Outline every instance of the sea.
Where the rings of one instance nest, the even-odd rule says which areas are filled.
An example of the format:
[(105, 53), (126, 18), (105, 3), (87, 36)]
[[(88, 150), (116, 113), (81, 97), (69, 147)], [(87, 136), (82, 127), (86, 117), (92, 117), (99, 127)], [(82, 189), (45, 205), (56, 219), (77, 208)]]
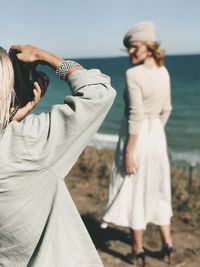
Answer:
[[(200, 55), (173, 55), (165, 57), (165, 64), (169, 72), (171, 78), (172, 102), (173, 110), (166, 127), (166, 133), (170, 160), (180, 162), (185, 162), (195, 166), (200, 164)], [(118, 138), (118, 133), (123, 115), (124, 111), (123, 93), (125, 86), (125, 70), (131, 67), (128, 57), (122, 56), (123, 57), (101, 58), (77, 59), (75, 60), (88, 69), (99, 69), (104, 73), (111, 77), (112, 86), (116, 89), (117, 95), (114, 103), (106, 118), (98, 131), (92, 139), (90, 145), (99, 149), (106, 148), (115, 148)], [(50, 67), (39, 65), (38, 69), (45, 71), (49, 77), (50, 83), (46, 94), (42, 99), (39, 104), (34, 110), (35, 115), (43, 112), (49, 112), (52, 105), (63, 103), (64, 96), (71, 93), (66, 82), (60, 80), (56, 77), (54, 72)]]

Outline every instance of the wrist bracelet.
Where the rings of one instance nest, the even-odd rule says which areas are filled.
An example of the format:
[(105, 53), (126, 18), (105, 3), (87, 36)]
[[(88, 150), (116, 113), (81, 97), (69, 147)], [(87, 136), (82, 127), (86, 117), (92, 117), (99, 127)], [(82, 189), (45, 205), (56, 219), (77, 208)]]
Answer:
[(71, 67), (77, 66), (81, 66), (80, 67), (82, 66), (78, 63), (72, 60), (66, 60), (62, 62), (56, 69), (56, 76), (62, 80), (65, 80), (66, 79), (66, 75), (68, 71)]

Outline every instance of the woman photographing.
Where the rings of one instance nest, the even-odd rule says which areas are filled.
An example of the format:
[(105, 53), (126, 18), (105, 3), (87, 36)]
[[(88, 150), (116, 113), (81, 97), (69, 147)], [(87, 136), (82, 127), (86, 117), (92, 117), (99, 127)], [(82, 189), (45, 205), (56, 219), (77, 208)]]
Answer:
[(38, 83), (34, 83), (34, 99), (21, 109), (20, 108), (10, 121), (10, 111), (15, 98), (14, 85), (14, 74), (11, 60), (4, 49), (0, 47), (0, 185), (0, 266), (9, 267), (66, 267), (83, 266), (88, 267), (103, 266), (64, 183), (64, 178), (104, 119), (112, 104), (116, 93), (111, 86), (109, 77), (103, 74), (98, 70), (87, 70), (74, 61), (65, 61), (57, 56), (35, 47), (27, 45), (18, 45), (11, 48), (18, 51), (17, 58), (26, 63), (39, 61), (52, 67), (59, 78), (65, 80), (71, 88), (72, 94), (65, 97), (64, 104), (54, 105), (48, 114), (43, 113), (38, 116), (34, 115), (27, 115), (40, 99), (41, 90)]

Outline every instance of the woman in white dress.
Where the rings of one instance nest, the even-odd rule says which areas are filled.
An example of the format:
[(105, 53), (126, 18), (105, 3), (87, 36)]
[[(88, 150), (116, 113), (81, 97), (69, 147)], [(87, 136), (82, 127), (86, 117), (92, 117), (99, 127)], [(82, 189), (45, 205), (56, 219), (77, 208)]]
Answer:
[(168, 72), (164, 65), (163, 61), (164, 53), (160, 48), (156, 38), (155, 29), (155, 25), (151, 22), (140, 22), (128, 31), (124, 38), (124, 43), (130, 57), (130, 62), (137, 65), (127, 70), (126, 75), (127, 85), (124, 96), (126, 108), (119, 135), (119, 139), (115, 155), (109, 189), (109, 198), (106, 212), (103, 218), (104, 222), (132, 228), (132, 252), (127, 258), (136, 265), (142, 259), (143, 264), (145, 255), (143, 248), (143, 232), (149, 222), (160, 226), (160, 230), (163, 243), (162, 252), (164, 257), (170, 261), (170, 255), (172, 251), (172, 240), (170, 232), (170, 219), (172, 215), (170, 179), (170, 171), (164, 127), (167, 121), (171, 111), (170, 88), (170, 81)]
[(27, 45), (18, 45), (11, 48), (18, 51), (17, 57), (24, 62), (32, 62), (39, 61), (49, 65), (56, 71), (57, 76), (67, 82), (73, 94), (65, 97), (63, 104), (53, 106), (50, 113), (37, 115), (26, 115), (35, 105), (39, 101), (41, 92), (38, 83), (34, 83), (34, 99), (17, 111), (10, 122), (10, 105), (15, 95), (14, 90), (14, 76), (12, 64), (6, 51), (0, 47), (0, 266), (11, 267), (103, 267), (101, 261), (65, 185), (64, 178), (75, 162), (80, 154), (102, 122), (111, 106), (115, 96), (115, 92), (110, 84), (110, 78), (97, 70), (87, 70), (74, 61), (65, 61), (57, 56), (35, 47)]

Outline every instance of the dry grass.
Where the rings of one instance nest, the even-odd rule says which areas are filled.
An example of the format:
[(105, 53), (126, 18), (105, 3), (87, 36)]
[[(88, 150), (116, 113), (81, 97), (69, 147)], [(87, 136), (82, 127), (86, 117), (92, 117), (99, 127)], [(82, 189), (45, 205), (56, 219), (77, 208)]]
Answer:
[[(114, 153), (114, 150), (97, 150), (88, 146), (84, 151), (75, 165), (66, 178), (66, 182), (74, 200), (76, 205), (100, 255), (105, 267), (125, 267), (131, 266), (125, 262), (124, 257), (130, 250), (130, 238), (128, 229), (113, 226), (107, 230), (102, 232), (99, 226), (100, 221), (104, 212), (107, 200), (108, 187)], [(200, 199), (199, 195), (200, 189), (200, 170), (196, 167), (193, 172), (191, 194), (189, 194), (188, 188), (189, 166), (179, 166), (172, 164), (171, 172), (172, 190), (173, 217), (172, 222), (172, 232), (174, 241), (175, 251), (174, 264), (170, 266), (183, 267), (197, 267), (200, 260)], [(153, 249), (153, 254), (160, 249), (160, 237), (157, 227), (153, 225), (149, 225), (145, 234), (145, 247)], [(161, 267), (167, 266), (157, 259), (150, 256), (148, 258), (148, 267)]]
[[(172, 200), (175, 220), (181, 220), (182, 222), (191, 224), (193, 226), (199, 226), (200, 218), (200, 199), (199, 195), (200, 191), (200, 173), (199, 169), (194, 169), (192, 179), (192, 190), (190, 195), (188, 189), (189, 166), (172, 167), (171, 172), (172, 194)], [(111, 171), (113, 157), (114, 155), (114, 150), (97, 150), (88, 146), (81, 155), (78, 161), (71, 171), (68, 176), (72, 176), (79, 177), (86, 181), (91, 181), (97, 178), (99, 186), (103, 188), (107, 188)]]

